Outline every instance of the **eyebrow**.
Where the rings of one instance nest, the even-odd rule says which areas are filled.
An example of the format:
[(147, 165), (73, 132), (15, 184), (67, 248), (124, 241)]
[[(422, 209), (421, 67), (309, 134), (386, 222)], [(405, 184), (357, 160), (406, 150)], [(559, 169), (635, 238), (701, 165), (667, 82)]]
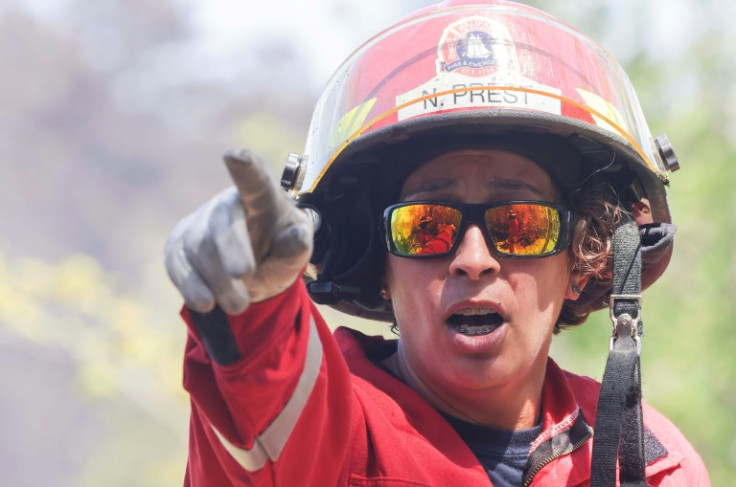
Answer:
[(544, 199), (546, 196), (541, 189), (533, 185), (531, 185), (523, 181), (512, 179), (498, 179), (490, 182), (487, 186), (492, 189), (511, 190), (527, 190), (537, 195), (540, 199)]
[[(512, 179), (496, 179), (487, 184), (488, 188), (496, 190), (503, 190), (510, 191), (525, 190), (529, 191), (536, 195), (543, 200), (546, 196), (542, 190), (523, 181)], [(436, 182), (432, 182), (419, 185), (408, 192), (402, 197), (405, 199), (418, 193), (438, 191), (452, 188), (457, 186), (457, 181), (453, 179)]]
[(402, 198), (407, 198), (417, 193), (430, 192), (448, 189), (453, 187), (457, 185), (457, 181), (453, 179), (449, 180), (444, 180), (439, 182), (422, 184), (414, 188), (405, 194)]

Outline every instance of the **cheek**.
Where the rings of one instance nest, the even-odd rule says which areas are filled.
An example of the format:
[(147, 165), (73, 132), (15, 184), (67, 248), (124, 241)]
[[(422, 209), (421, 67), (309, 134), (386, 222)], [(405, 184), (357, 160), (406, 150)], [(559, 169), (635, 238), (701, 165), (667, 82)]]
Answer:
[(419, 315), (431, 310), (433, 303), (437, 302), (439, 295), (439, 290), (434, 288), (439, 287), (439, 281), (434, 274), (434, 267), (427, 262), (411, 259), (407, 259), (389, 255), (386, 264), (386, 286), (393, 304), (396, 320), (405, 322), (407, 317)]
[(550, 319), (556, 320), (565, 298), (571, 271), (569, 267), (566, 254), (562, 253), (536, 262), (531, 260), (524, 263), (525, 269), (521, 269), (509, 277), (512, 287), (522, 306), (526, 311), (534, 313), (539, 312), (552, 315)]
[(386, 270), (386, 279), (387, 289), (394, 304), (394, 309), (398, 311), (397, 307), (407, 304), (411, 295), (411, 287), (407, 287), (407, 277), (411, 275), (412, 269), (411, 261), (407, 259), (402, 259), (395, 256), (389, 255), (387, 259)]

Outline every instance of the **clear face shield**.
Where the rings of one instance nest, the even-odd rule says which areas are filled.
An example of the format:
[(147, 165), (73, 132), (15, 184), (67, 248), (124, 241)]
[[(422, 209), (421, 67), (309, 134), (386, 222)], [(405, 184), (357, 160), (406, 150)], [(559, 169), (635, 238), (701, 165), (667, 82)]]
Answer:
[(401, 126), (435, 125), (443, 118), (468, 124), (501, 126), (512, 123), (537, 131), (562, 134), (579, 133), (625, 149), (637, 172), (647, 172), (666, 184), (668, 171), (677, 159), (668, 157), (666, 141), (652, 139), (633, 87), (623, 69), (604, 49), (576, 30), (535, 9), (512, 3), (442, 6), (426, 9), (381, 33), (360, 47), (333, 75), (315, 109), (301, 166), (290, 186), (294, 195), (315, 191), (332, 166), (354, 142), (378, 133), (400, 138)]

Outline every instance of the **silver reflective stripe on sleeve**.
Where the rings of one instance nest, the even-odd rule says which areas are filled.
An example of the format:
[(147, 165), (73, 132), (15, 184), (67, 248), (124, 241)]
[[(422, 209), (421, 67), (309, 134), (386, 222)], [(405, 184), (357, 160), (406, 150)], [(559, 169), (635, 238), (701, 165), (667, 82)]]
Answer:
[(252, 472), (263, 468), (269, 459), (276, 462), (281, 453), (312, 392), (321, 367), (322, 357), (322, 347), (313, 317), (310, 321), (306, 358), (303, 371), (293, 394), (281, 412), (263, 433), (255, 439), (252, 450), (247, 450), (233, 445), (218, 431), (212, 427), (223, 446), (238, 463), (245, 469)]

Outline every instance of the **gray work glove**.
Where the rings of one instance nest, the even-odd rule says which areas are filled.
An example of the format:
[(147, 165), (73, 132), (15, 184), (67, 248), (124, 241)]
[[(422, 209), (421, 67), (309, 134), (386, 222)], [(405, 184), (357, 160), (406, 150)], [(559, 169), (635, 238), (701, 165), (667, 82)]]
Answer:
[(211, 311), (217, 302), (227, 314), (241, 313), (252, 302), (259, 302), (281, 293), (294, 283), (309, 261), (313, 243), (313, 223), (269, 176), (260, 158), (247, 150), (225, 153), (224, 160), (235, 186), (224, 191), (207, 202), (177, 224), (166, 242), (165, 251), (165, 264), (169, 276), (182, 295), (188, 307), (202, 313)]

